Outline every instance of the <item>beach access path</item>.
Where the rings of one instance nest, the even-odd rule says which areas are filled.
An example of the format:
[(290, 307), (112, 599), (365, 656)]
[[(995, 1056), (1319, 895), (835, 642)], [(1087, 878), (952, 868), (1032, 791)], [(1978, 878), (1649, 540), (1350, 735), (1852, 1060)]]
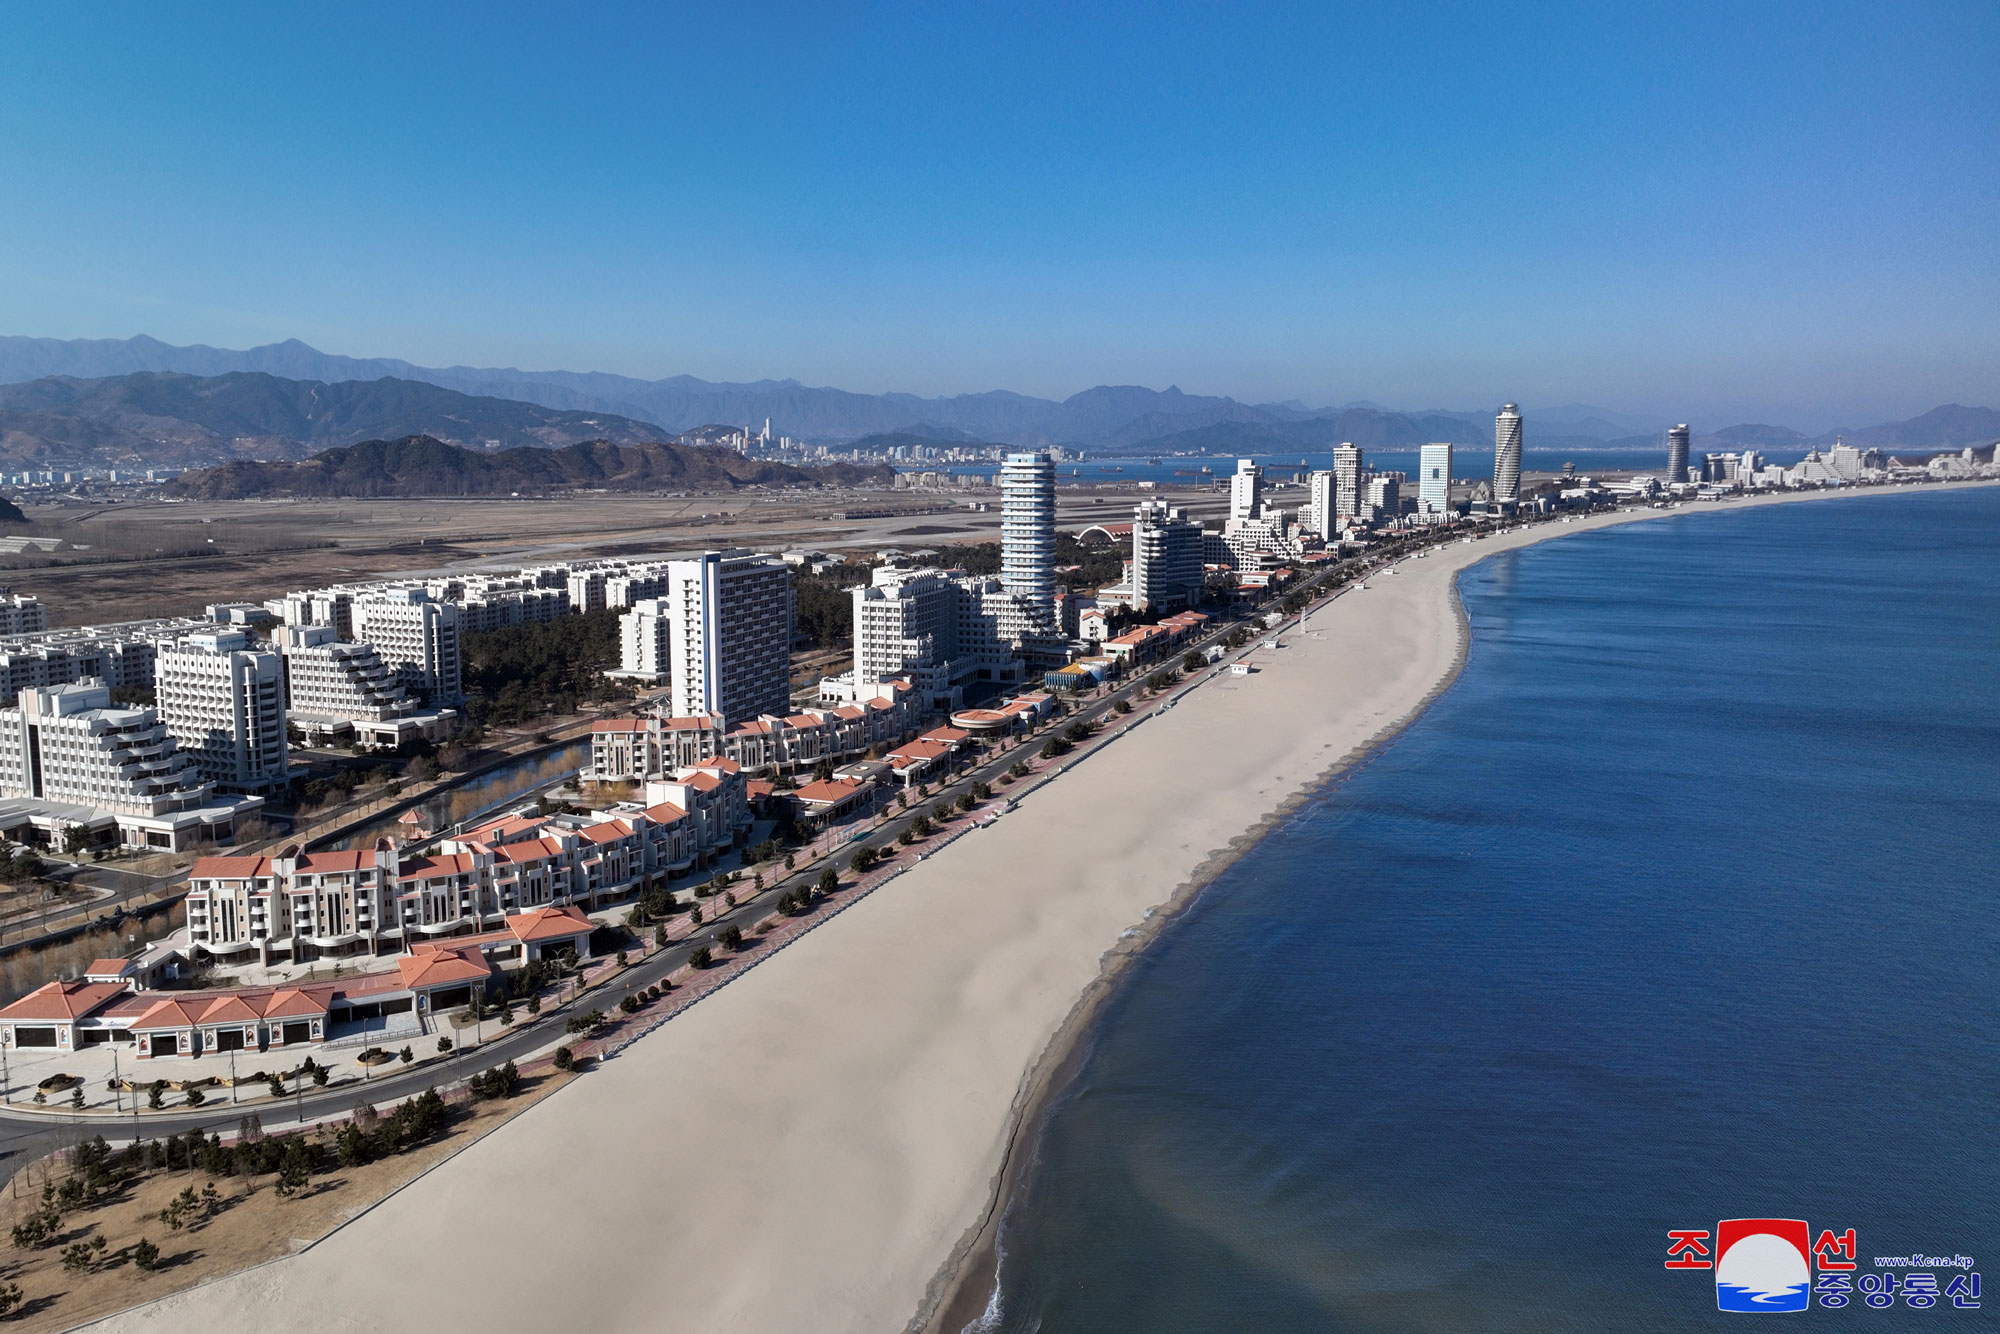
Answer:
[(949, 845), (555, 1096), (543, 1101), (305, 1252), (112, 1317), (102, 1328), (260, 1334), (297, 1330), (436, 1328), (885, 1332), (927, 1315), (953, 1263), (976, 1249), (1020, 1115), (1110, 969), (1145, 937), (1148, 920), (1218, 870), (1300, 795), (1401, 725), (1456, 674), (1465, 634), (1452, 583), (1465, 565), (1517, 546), (1622, 523), (1746, 508), (1784, 500), (1621, 512), (1439, 547), (1339, 596), (1253, 656), (1253, 675), (1219, 674), (1024, 799), (1003, 821)]

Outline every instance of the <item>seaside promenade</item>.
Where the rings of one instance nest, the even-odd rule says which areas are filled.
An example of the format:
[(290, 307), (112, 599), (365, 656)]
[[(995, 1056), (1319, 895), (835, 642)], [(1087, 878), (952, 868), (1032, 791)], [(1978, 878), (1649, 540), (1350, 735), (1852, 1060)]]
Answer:
[[(963, 1260), (970, 1294), (982, 1302), (992, 1273), (978, 1246), (1018, 1119), (1120, 960), (1143, 943), (1149, 925), (1333, 770), (1400, 726), (1452, 677), (1464, 650), (1463, 622), (1450, 591), (1459, 569), (1502, 550), (1612, 525), (1670, 516), (1699, 523), (1702, 509), (1615, 513), (1437, 548), (1335, 599), (1253, 656), (1252, 675), (1219, 674), (1040, 790), (991, 828), (953, 843), (566, 1090), (538, 1104), (305, 1253), (112, 1317), (103, 1328), (250, 1331), (581, 1324), (593, 1328), (702, 1331), (885, 1330), (926, 1323)], [(530, 1262), (500, 1265), (516, 1228), (531, 1241)], [(1721, 512), (1816, 496), (1737, 502)], [(1855, 504), (1903, 490), (1855, 493)]]

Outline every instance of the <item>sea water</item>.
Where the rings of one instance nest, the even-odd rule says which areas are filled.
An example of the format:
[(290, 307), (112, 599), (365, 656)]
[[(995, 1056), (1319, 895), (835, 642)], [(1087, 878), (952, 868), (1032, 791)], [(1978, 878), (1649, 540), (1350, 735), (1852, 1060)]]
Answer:
[[(1737, 1328), (1718, 1308), (1713, 1270), (1667, 1270), (1670, 1229), (1715, 1230), (1719, 1218), (1778, 1217), (1856, 1234), (1862, 1274), (1876, 1255), (1968, 1254), (2000, 1278), (2000, 874), (2000, 489), (1831, 500), (1747, 511), (1700, 511), (1500, 554), (1460, 578), (1473, 638), (1464, 674), (1400, 739), (1316, 798), (1216, 881), (1127, 974), (1093, 1026), (1077, 1071), (1025, 1145), (1032, 1165), (1001, 1226), (1000, 1286), (986, 1327), (1014, 1331), (1411, 1330), (1667, 1330)], [(1969, 1329), (1987, 1312), (1863, 1308), (1807, 1313), (1812, 1324)]]

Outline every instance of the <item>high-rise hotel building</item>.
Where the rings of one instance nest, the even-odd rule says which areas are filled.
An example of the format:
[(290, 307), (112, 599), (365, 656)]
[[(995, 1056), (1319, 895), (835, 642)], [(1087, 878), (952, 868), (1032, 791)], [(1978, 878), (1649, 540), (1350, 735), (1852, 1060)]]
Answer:
[(202, 780), (225, 792), (266, 793), (289, 781), (284, 665), (279, 653), (255, 648), (243, 630), (221, 629), (186, 635), (158, 645), (155, 673), (159, 720), (175, 739), (182, 754), (192, 758)]
[(673, 716), (720, 715), (732, 721), (748, 721), (763, 715), (789, 713), (789, 653), (793, 624), (793, 602), (789, 568), (776, 557), (737, 550), (704, 552), (700, 557), (669, 562), (667, 591), (660, 599), (666, 610), (666, 665), (670, 671), (670, 698)]
[(1054, 616), (1055, 504), (1055, 466), (1048, 452), (1022, 452), (1006, 455), (997, 478), (1002, 497), (1002, 589), (1016, 600), (1001, 626), (1001, 635), (1023, 644), (1060, 639)]
[(1690, 427), (1686, 424), (1677, 424), (1668, 431), (1667, 460), (1667, 480), (1670, 484), (1687, 482), (1690, 453)]
[(1352, 443), (1344, 442), (1333, 449), (1334, 498), (1337, 514), (1344, 517), (1359, 516), (1362, 502), (1363, 451)]
[(1448, 443), (1428, 443), (1422, 447), (1420, 458), (1419, 493), (1419, 508), (1424, 515), (1441, 515), (1450, 511), (1450, 493), (1453, 446)]
[(1493, 500), (1497, 504), (1510, 507), (1519, 501), (1523, 449), (1522, 442), (1522, 421), (1516, 404), (1506, 403), (1496, 418)]

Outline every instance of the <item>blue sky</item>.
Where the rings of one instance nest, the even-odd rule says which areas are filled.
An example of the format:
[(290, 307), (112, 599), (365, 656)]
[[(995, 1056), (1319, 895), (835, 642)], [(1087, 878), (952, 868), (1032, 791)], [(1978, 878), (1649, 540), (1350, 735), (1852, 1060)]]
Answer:
[(2000, 404), (2000, 7), (1980, 4), (1483, 5), (539, 6), (16, 6), (0, 54), (0, 332), (247, 345), (296, 336), (329, 351), (450, 363), (809, 381), (861, 390), (1068, 392), (1120, 381), (1269, 400), (1463, 407), (1581, 401), (1705, 422), (1770, 419), (1813, 429), (1903, 416), (1945, 401)]

